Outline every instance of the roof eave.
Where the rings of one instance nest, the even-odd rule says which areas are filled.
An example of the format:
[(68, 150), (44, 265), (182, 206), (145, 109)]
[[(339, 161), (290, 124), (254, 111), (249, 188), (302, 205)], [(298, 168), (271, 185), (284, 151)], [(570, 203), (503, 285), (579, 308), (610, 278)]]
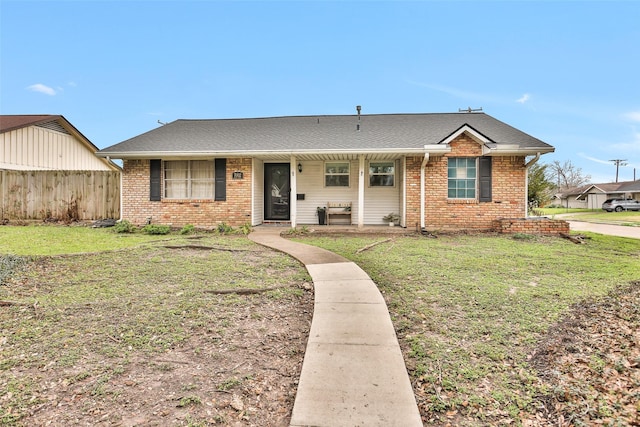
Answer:
[(96, 153), (97, 156), (112, 159), (140, 159), (163, 158), (187, 158), (210, 157), (263, 157), (271, 155), (275, 155), (279, 156), (286, 155), (294, 156), (299, 155), (323, 155), (386, 154), (409, 155), (421, 155), (425, 153), (425, 149), (421, 148), (395, 148), (393, 149), (350, 149), (334, 150), (330, 149), (322, 150), (270, 150), (248, 151), (239, 150), (223, 151), (144, 151), (109, 152), (101, 151)]
[(546, 154), (551, 153), (555, 151), (555, 147), (516, 147), (512, 146), (506, 147), (499, 147), (491, 148), (484, 146), (483, 149), (483, 156), (525, 156), (541, 154)]

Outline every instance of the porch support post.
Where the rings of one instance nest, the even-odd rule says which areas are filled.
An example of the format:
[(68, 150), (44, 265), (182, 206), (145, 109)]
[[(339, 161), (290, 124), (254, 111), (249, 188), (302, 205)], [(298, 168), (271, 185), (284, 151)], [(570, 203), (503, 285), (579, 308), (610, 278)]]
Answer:
[(429, 153), (425, 153), (424, 159), (421, 164), (420, 173), (420, 224), (421, 230), (425, 228), (425, 171), (426, 165), (429, 160)]
[(406, 219), (407, 211), (407, 172), (406, 168), (407, 164), (406, 158), (407, 159), (406, 155), (401, 158), (402, 181), (401, 196), (401, 223), (400, 225), (406, 228), (407, 224), (407, 217)]
[(291, 227), (295, 229), (297, 222), (297, 162), (295, 156), (291, 156), (290, 161), (291, 180), (290, 181), (290, 194), (289, 198), (290, 208), (290, 215)]
[(358, 228), (362, 228), (364, 225), (364, 196), (365, 174), (365, 156), (361, 153), (358, 158), (359, 160), (358, 188)]

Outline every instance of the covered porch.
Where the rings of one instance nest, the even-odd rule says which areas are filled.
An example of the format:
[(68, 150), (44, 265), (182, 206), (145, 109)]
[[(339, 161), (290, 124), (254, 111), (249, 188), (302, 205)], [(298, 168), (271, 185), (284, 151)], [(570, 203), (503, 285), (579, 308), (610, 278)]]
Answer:
[[(290, 227), (319, 225), (318, 208), (326, 209), (329, 203), (346, 205), (350, 215), (333, 216), (330, 223), (338, 227), (348, 226), (363, 229), (368, 226), (393, 228), (383, 218), (391, 213), (400, 216), (399, 226), (407, 227), (407, 157), (415, 153), (401, 153), (388, 151), (376, 153), (298, 153), (288, 156), (262, 156), (253, 158), (252, 215), (252, 225), (285, 225)], [(424, 156), (424, 151), (418, 155)]]

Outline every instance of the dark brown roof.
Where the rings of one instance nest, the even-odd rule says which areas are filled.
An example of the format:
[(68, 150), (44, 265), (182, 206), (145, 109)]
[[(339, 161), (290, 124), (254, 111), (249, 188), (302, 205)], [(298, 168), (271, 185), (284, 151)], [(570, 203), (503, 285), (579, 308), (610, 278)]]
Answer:
[(63, 117), (59, 115), (0, 115), (0, 133), (7, 132), (13, 130), (54, 120)]

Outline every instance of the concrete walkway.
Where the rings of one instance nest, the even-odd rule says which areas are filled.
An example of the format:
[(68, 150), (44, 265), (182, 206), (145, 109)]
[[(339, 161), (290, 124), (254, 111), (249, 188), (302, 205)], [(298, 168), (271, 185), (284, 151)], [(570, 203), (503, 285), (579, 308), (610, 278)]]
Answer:
[(623, 226), (607, 224), (584, 222), (573, 220), (568, 220), (571, 231), (587, 231), (601, 234), (640, 239), (640, 227)]
[(248, 237), (255, 242), (289, 254), (305, 265), (314, 282), (315, 296), (314, 313), (291, 420), (290, 426), (423, 426), (402, 355), (386, 304), (376, 285), (362, 269), (345, 258), (323, 249), (290, 241), (279, 236), (283, 228), (262, 226), (255, 229)]

